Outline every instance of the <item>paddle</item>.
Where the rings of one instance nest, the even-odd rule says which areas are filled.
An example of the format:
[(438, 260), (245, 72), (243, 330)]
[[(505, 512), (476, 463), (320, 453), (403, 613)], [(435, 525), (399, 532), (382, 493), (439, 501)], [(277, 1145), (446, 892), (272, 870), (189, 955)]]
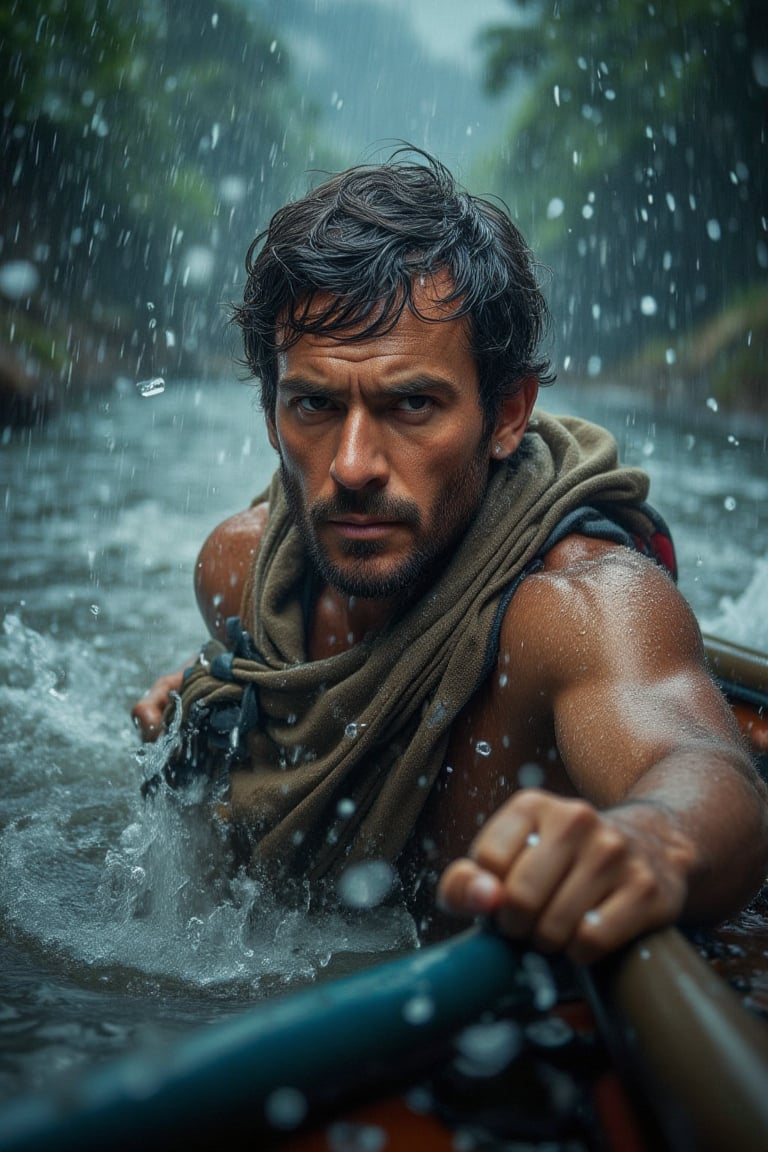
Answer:
[[(609, 1052), (623, 1073), (626, 1089), (649, 1108), (670, 1149), (676, 1152), (764, 1152), (768, 1146), (768, 1026), (745, 1009), (736, 995), (690, 945), (678, 930), (669, 928), (640, 939), (622, 953), (581, 972), (584, 990)], [(765, 774), (768, 749), (768, 655), (706, 634), (703, 638), (710, 668), (753, 745), (759, 765)]]
[(172, 1045), (143, 1050), (84, 1076), (80, 1081), (12, 1101), (0, 1109), (0, 1148), (7, 1152), (83, 1152), (161, 1146), (228, 1147), (230, 1135), (243, 1129), (263, 1147), (267, 1130), (296, 1128), (317, 1107), (351, 1099), (365, 1085), (383, 1086), (445, 1056), (452, 1035), (493, 1006), (533, 1008), (538, 993), (516, 947), (497, 934), (472, 929), (446, 942), (429, 946), (387, 963), (265, 1002), (234, 1019), (201, 1029)]
[[(189, 1147), (216, 1146), (243, 1126), (262, 1148), (268, 1132), (297, 1128), (317, 1107), (340, 1108), (366, 1085), (378, 1088), (444, 1059), (457, 1030), (494, 1008), (532, 1010), (538, 997), (520, 949), (488, 929), (474, 928), (456, 937), (381, 965), (266, 1002), (232, 1020), (201, 1029), (173, 1045), (144, 1050), (91, 1072), (77, 1083), (12, 1101), (0, 1110), (0, 1147), (8, 1152), (167, 1146), (169, 1139)], [(768, 1032), (673, 928), (643, 938), (616, 957), (582, 973), (587, 995), (601, 1032), (630, 1089), (653, 1114), (673, 1152), (724, 1149), (764, 1152), (768, 1130)]]
[(745, 1009), (738, 997), (673, 927), (639, 939), (624, 952), (581, 972), (586, 995), (608, 1050), (615, 1061), (628, 1093), (649, 1108), (671, 1152), (764, 1152), (768, 1146), (768, 1026)]

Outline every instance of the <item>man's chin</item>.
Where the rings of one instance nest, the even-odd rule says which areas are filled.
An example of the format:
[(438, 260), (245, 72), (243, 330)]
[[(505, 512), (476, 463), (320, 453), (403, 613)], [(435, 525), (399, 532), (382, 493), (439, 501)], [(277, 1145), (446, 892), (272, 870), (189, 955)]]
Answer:
[(423, 578), (423, 564), (413, 558), (394, 567), (382, 563), (381, 558), (364, 560), (359, 558), (351, 559), (342, 564), (331, 563), (324, 557), (316, 561), (321, 578), (338, 592), (358, 599), (385, 600), (396, 598), (410, 599), (421, 585)]

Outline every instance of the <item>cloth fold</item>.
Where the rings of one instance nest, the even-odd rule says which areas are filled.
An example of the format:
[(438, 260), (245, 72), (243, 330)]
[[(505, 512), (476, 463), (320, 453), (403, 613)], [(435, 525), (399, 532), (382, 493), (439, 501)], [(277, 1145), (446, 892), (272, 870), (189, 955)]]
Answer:
[[(605, 429), (579, 419), (537, 413), (512, 461), (495, 466), (475, 521), (447, 561), (441, 579), (379, 631), (347, 651), (313, 662), (306, 651), (305, 588), (308, 562), (300, 536), (290, 516), (278, 473), (268, 489), (269, 517), (245, 592), (231, 656), (218, 663), (210, 649), (190, 672), (182, 693), (182, 748), (176, 758), (228, 777), (232, 818), (247, 830), (255, 861), (274, 873), (315, 879), (337, 875), (348, 863), (378, 857), (394, 864), (409, 839), (428, 794), (442, 766), (452, 723), (477, 690), (488, 665), (488, 648), (498, 608), (507, 590), (533, 562), (558, 524), (573, 510), (590, 505), (644, 546), (659, 526), (645, 502), (650, 481), (641, 469), (619, 466), (615, 440)], [(219, 710), (241, 709), (227, 740), (207, 741)]]

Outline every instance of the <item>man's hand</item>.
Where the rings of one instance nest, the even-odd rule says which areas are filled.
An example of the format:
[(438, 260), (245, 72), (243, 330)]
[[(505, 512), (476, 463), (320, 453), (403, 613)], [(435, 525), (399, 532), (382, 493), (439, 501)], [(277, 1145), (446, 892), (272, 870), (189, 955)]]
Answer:
[(162, 732), (164, 711), (170, 702), (172, 693), (181, 691), (184, 671), (186, 666), (158, 678), (131, 710), (131, 716), (144, 742), (154, 742)]
[(602, 813), (582, 799), (563, 798), (535, 789), (526, 789), (512, 796), (488, 821), (470, 847), (469, 856), (454, 861), (442, 875), (437, 899), (446, 910), (460, 915), (494, 915), (500, 929), (514, 939), (528, 939), (543, 952), (564, 951), (577, 963), (588, 963), (626, 943), (639, 934), (676, 920), (684, 907), (687, 890), (686, 876), (687, 846), (681, 836), (675, 834), (663, 812), (652, 804), (632, 805)]

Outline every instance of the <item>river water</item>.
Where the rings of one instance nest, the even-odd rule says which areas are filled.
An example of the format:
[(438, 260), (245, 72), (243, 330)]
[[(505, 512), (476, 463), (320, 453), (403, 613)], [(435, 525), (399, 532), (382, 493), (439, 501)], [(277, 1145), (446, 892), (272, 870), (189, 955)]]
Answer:
[[(330, 972), (341, 956), (353, 959), (407, 949), (416, 943), (413, 924), (395, 909), (365, 917), (330, 917), (321, 922), (276, 906), (254, 882), (224, 879), (203, 862), (216, 859), (215, 833), (190, 824), (182, 811), (143, 805), (138, 792), (144, 769), (128, 709), (155, 676), (195, 653), (204, 636), (192, 594), (192, 571), (199, 545), (218, 520), (242, 507), (266, 485), (275, 463), (251, 387), (230, 381), (170, 382), (164, 391), (145, 397), (131, 380), (118, 380), (112, 389), (82, 400), (38, 429), (0, 431), (0, 473), (4, 520), (0, 607), (0, 1100), (48, 1084), (53, 1073), (73, 1074), (126, 1049), (224, 1017), (264, 995)], [(607, 388), (585, 390), (558, 384), (543, 397), (543, 407), (597, 418), (616, 434), (623, 458), (650, 471), (653, 501), (669, 521), (677, 542), (682, 587), (706, 631), (768, 651), (768, 423), (729, 422), (710, 406), (664, 418), (641, 401)]]

